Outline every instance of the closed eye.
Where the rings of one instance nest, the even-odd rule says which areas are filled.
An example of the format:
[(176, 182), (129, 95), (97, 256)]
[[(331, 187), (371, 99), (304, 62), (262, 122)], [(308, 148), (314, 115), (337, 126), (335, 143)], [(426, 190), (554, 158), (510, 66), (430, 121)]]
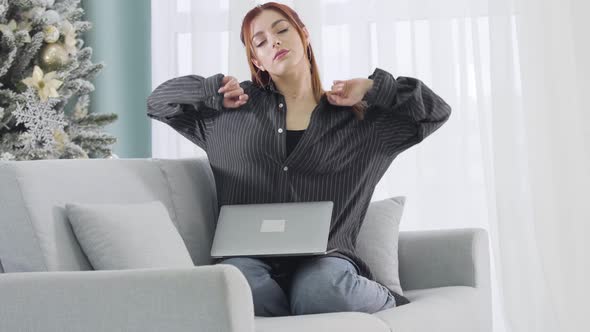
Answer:
[[(263, 45), (266, 41), (266, 40), (262, 42), (255, 47), (259, 47)], [(289, 30), (287, 29), (289, 28), (279, 31), (279, 33), (283, 33)]]

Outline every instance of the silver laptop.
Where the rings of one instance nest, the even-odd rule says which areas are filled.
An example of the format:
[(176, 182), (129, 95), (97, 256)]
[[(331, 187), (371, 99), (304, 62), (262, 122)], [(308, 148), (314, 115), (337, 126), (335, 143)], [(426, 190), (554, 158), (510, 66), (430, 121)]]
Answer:
[(335, 250), (326, 251), (333, 208), (333, 201), (316, 201), (314, 202), (299, 202), (228, 205), (221, 206), (211, 251), (211, 257), (218, 258), (236, 256), (282, 256), (319, 255), (326, 254)]

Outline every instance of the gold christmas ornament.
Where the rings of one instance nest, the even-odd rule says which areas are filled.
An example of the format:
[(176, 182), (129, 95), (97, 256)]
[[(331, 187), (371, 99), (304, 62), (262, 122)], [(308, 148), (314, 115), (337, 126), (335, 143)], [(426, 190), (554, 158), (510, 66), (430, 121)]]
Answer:
[(64, 46), (58, 43), (53, 43), (51, 44), (46, 44), (42, 49), (40, 55), (40, 61), (45, 70), (54, 70), (58, 69), (62, 67), (68, 63), (70, 59), (68, 53), (64, 47)]
[(47, 43), (54, 43), (58, 41), (60, 36), (60, 33), (56, 26), (51, 25), (47, 25), (43, 30), (44, 34), (44, 41)]

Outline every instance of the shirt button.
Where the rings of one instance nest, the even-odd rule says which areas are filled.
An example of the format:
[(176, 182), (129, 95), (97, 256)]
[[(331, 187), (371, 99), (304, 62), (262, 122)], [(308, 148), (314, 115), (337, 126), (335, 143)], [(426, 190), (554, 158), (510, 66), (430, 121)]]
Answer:
[(278, 130), (279, 133), (282, 133), (283, 131), (282, 127), (281, 129), (280, 127)]
[(282, 169), (285, 171), (289, 170), (288, 169), (288, 167), (286, 166)]
[(280, 103), (279, 106), (279, 108), (283, 108), (284, 104), (283, 106), (283, 103)]

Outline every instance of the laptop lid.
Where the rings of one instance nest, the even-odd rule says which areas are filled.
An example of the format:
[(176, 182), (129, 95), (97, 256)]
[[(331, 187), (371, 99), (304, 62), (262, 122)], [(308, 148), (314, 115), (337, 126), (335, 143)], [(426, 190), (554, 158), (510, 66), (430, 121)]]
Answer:
[(235, 256), (281, 256), (304, 255), (317, 255), (326, 254), (329, 232), (333, 209), (333, 201), (316, 201), (314, 202), (298, 202), (227, 205), (221, 206), (211, 251), (211, 257), (216, 258)]

